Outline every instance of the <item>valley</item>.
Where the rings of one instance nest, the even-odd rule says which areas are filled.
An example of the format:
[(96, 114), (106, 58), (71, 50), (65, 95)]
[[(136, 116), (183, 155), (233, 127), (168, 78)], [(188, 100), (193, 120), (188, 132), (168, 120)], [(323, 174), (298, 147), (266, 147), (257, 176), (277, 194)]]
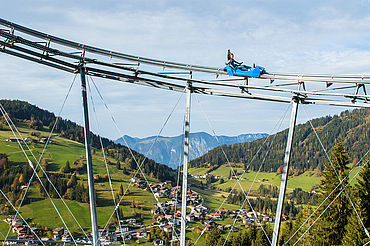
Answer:
[[(138, 168), (125, 147), (105, 141), (104, 151), (107, 157), (106, 164), (97, 140), (92, 148), (95, 185), (97, 197), (98, 228), (107, 228), (102, 237), (109, 242), (118, 242), (122, 240), (122, 231), (127, 244), (152, 244), (154, 239), (162, 240), (164, 244), (168, 244), (174, 233), (178, 232), (180, 215), (181, 197), (180, 189), (177, 185), (177, 171), (147, 159), (141, 154), (133, 152), (140, 162), (144, 161), (143, 169), (145, 177), (140, 173), (133, 178)], [(230, 228), (234, 228), (232, 235), (237, 236), (245, 228), (253, 228), (257, 230), (262, 225), (271, 234), (281, 176), (277, 165), (271, 164), (275, 159), (269, 160), (270, 172), (265, 167), (258, 173), (258, 166), (262, 153), (257, 159), (250, 169), (246, 169), (247, 163), (243, 161), (226, 163), (216, 156), (221, 152), (216, 148), (190, 162), (188, 200), (188, 223), (187, 238), (193, 242), (199, 238), (199, 245), (207, 245), (203, 233), (210, 236), (216, 228), (222, 234), (227, 233)], [(65, 202), (88, 235), (90, 228), (90, 217), (86, 186), (87, 182), (85, 151), (84, 146), (77, 132), (83, 128), (72, 124), (72, 133), (67, 134), (66, 128), (62, 128), (53, 133), (40, 163), (47, 174), (54, 181)], [(32, 170), (11, 130), (2, 118), (0, 122), (0, 147), (1, 158), (0, 186), (18, 207)], [(313, 162), (318, 165), (297, 165), (293, 163), (289, 177), (286, 204), (284, 210), (285, 224), (296, 220), (299, 213), (308, 207), (315, 207), (321, 192), (322, 162)], [(38, 229), (39, 236), (72, 242), (66, 233), (55, 235), (57, 229), (66, 227), (59, 218), (35, 176), (20, 211), (22, 215), (33, 227)], [(44, 123), (47, 113), (41, 109), (28, 118), (12, 118), (25, 141), (22, 145), (34, 166), (38, 162), (33, 159), (32, 152), (38, 159), (43, 150), (46, 139), (49, 135), (51, 123), (36, 127), (35, 124)], [(87, 239), (59, 197), (53, 190), (42, 172), (38, 170), (38, 177), (46, 184), (55, 204), (75, 238), (81, 242)], [(0, 239), (6, 236), (9, 226), (7, 221), (16, 213), (3, 201), (0, 209)], [(242, 143), (224, 147), (232, 160), (239, 156), (242, 148), (246, 144), (255, 149), (254, 145), (261, 144), (261, 140), (256, 140), (250, 143)], [(249, 205), (245, 205), (239, 213), (243, 199), (242, 190), (237, 183), (233, 170), (240, 179), (240, 184), (244, 191), (249, 191)], [(116, 203), (121, 200), (118, 211), (120, 222), (114, 213), (115, 209), (107, 171), (108, 167)], [(32, 237), (31, 232), (19, 232), (12, 230), (10, 237)], [(367, 128), (365, 121), (365, 126), (361, 123), (354, 127), (352, 131), (357, 131), (363, 127)], [(277, 156), (277, 151), (272, 148), (273, 158)], [(17, 109), (12, 109), (11, 115), (17, 115)], [(354, 143), (350, 138), (346, 138), (347, 143)], [(305, 135), (300, 127), (297, 133)], [(24, 104), (35, 111), (32, 105)], [(298, 145), (303, 146), (304, 138)], [(319, 127), (325, 132), (325, 126)], [(346, 118), (351, 118), (345, 113)], [(62, 125), (67, 123), (63, 120)]]

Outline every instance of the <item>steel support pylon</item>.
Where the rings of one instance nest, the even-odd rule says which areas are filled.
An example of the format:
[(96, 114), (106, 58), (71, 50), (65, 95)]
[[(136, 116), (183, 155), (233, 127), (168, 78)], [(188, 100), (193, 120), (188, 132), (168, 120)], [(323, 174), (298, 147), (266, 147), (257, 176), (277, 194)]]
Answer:
[(80, 70), (81, 82), (81, 86), (83, 102), (84, 128), (85, 142), (86, 156), (87, 164), (88, 184), (89, 188), (90, 208), (92, 230), (93, 246), (99, 246), (98, 233), (97, 217), (96, 206), (96, 200), (94, 184), (93, 168), (92, 163), (91, 145), (91, 141), (89, 123), (88, 105), (87, 101), (86, 78), (85, 71), (85, 67), (81, 65)]
[(296, 122), (298, 108), (299, 98), (293, 98), (293, 105), (291, 114), (290, 125), (288, 135), (286, 148), (283, 167), (282, 174), (281, 182), (278, 201), (275, 219), (274, 229), (273, 233), (272, 246), (277, 246), (278, 242), (281, 222), (282, 212), (284, 202), (288, 176), (292, 145), (294, 133)]
[(191, 84), (189, 81), (186, 88), (186, 102), (185, 121), (184, 144), (184, 148), (183, 171), (182, 194), (182, 198), (181, 223), (180, 246), (185, 246), (186, 232), (186, 224), (187, 192), (187, 188), (188, 168), (189, 146), (190, 119), (191, 99)]

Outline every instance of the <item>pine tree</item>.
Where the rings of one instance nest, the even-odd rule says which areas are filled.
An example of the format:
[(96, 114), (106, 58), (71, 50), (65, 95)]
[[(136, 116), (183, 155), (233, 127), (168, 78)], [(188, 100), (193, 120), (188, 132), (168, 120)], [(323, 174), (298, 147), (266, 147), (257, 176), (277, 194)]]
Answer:
[(71, 170), (69, 161), (67, 161), (65, 166), (65, 170), (63, 170), (67, 173), (69, 173)]
[(287, 237), (281, 244), (287, 241), (293, 234), (294, 233), (302, 226), (302, 227), (289, 242), (291, 246), (292, 245), (305, 233), (299, 242), (299, 245), (315, 245), (315, 234), (316, 233), (311, 230), (304, 232), (311, 226), (315, 218), (311, 217), (303, 226), (303, 224), (311, 214), (312, 214), (313, 210), (311, 206), (308, 206), (302, 210), (297, 216), (296, 220), (293, 225), (293, 228), (289, 234), (288, 232), (288, 238), (286, 235), (282, 235), (281, 234), (280, 239)]
[[(255, 239), (254, 245), (262, 246), (266, 246), (270, 245), (270, 244), (263, 231), (261, 230), (263, 229), (259, 229), (257, 232), (256, 237), (256, 241)], [(265, 227), (264, 229), (266, 229)]]
[(356, 190), (358, 191), (358, 195), (360, 200), (360, 208), (362, 215), (363, 213), (364, 223), (366, 228), (370, 228), (370, 163), (370, 159), (369, 157), (365, 163), (367, 163), (360, 175), (360, 178), (357, 185), (356, 186)]
[(70, 179), (68, 180), (67, 184), (67, 188), (69, 188), (74, 187), (77, 183), (77, 179), (75, 175), (72, 175)]
[[(361, 224), (359, 223), (358, 218), (355, 212), (353, 210), (351, 214), (351, 215), (348, 219), (348, 223), (345, 228), (346, 232), (346, 233), (343, 238), (343, 245), (347, 246), (364, 245), (367, 241), (364, 240), (364, 238), (368, 238), (367, 237)], [(360, 203), (360, 199), (356, 198), (355, 202), (354, 199), (352, 200), (355, 204), (357, 209), (358, 208), (360, 207), (359, 201)]]
[(0, 170), (5, 170), (7, 169), (9, 165), (9, 161), (6, 154), (4, 154), (0, 153)]
[[(346, 192), (342, 192), (339, 196), (327, 209), (322, 215), (315, 226), (314, 232), (315, 236), (316, 244), (321, 245), (339, 245), (341, 244), (350, 212), (350, 204), (346, 194)], [(340, 183), (338, 176), (342, 180), (347, 176), (349, 160), (348, 154), (340, 141), (334, 147), (334, 149), (331, 155), (331, 163), (327, 162), (325, 165), (325, 169), (323, 172), (323, 179), (321, 182), (321, 186), (323, 193), (321, 200), (323, 201), (326, 197)], [(348, 183), (348, 179), (345, 179), (340, 186), (336, 189), (328, 200), (327, 200), (316, 214), (319, 215), (329, 204), (343, 189)]]
[[(357, 210), (358, 214), (367, 230), (368, 232), (370, 229), (370, 194), (370, 167), (368, 163), (362, 171), (359, 176), (358, 184), (356, 184), (354, 193), (355, 197), (353, 201)], [(361, 225), (355, 212), (356, 211), (352, 211), (351, 217), (349, 219), (346, 229), (346, 233), (343, 240), (343, 245), (363, 245), (369, 240), (362, 225)]]
[(207, 245), (211, 245), (214, 246), (219, 245), (223, 245), (224, 239), (222, 238), (220, 230), (216, 228), (211, 232), (206, 235), (206, 239)]
[(120, 185), (119, 194), (118, 192), (119, 196), (122, 196), (124, 193), (122, 184)]

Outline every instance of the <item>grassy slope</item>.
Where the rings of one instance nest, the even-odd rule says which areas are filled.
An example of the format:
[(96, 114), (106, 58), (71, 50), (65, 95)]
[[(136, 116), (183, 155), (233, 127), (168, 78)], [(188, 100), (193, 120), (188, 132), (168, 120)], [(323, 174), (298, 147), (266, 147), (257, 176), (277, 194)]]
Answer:
[[(70, 163), (84, 155), (85, 151), (82, 144), (53, 135), (54, 144), (49, 144), (44, 155), (49, 164), (48, 169), (55, 172), (65, 165), (66, 161), (70, 161)], [(63, 227), (63, 224), (59, 218), (49, 199), (42, 198), (33, 186), (28, 196), (37, 200), (21, 208), (22, 215), (26, 218), (33, 218), (34, 223), (39, 223), (50, 228)], [(127, 205), (133, 201), (142, 208), (130, 208), (130, 206), (123, 207), (123, 215), (129, 217), (136, 213), (144, 215), (144, 224), (151, 224), (153, 220), (150, 210), (155, 203), (155, 199), (146, 191), (131, 186), (124, 200)], [(108, 182), (104, 182), (95, 184), (98, 200), (98, 206), (97, 210), (98, 216), (98, 222), (100, 226), (104, 226), (113, 212), (114, 206), (110, 189)], [(13, 136), (12, 132), (8, 130), (0, 130), (0, 152), (7, 153), (13, 165), (27, 165), (27, 162), (17, 143), (5, 142), (4, 140)], [(75, 215), (83, 228), (89, 231), (90, 223), (89, 207), (87, 203), (82, 203), (67, 200), (66, 202), (74, 215)], [(109, 170), (111, 174), (115, 196), (121, 183), (125, 189), (130, 182), (131, 175), (127, 177), (113, 165), (109, 165)], [(65, 207), (60, 199), (53, 199), (57, 207), (60, 211), (68, 226), (75, 232), (81, 233), (77, 225), (70, 214)], [(106, 169), (100, 150), (95, 150), (96, 154), (93, 155), (94, 174), (106, 174)], [(30, 147), (38, 159), (44, 144), (30, 144)], [(23, 137), (29, 137), (32, 130), (25, 127), (18, 127)], [(79, 176), (80, 182), (83, 182), (87, 187), (87, 177), (85, 173)], [(0, 223), (0, 233), (6, 233), (6, 223)], [(48, 132), (41, 132), (43, 136), (48, 136)], [(32, 156), (27, 152), (30, 159), (33, 161)], [(114, 164), (115, 160), (111, 160)]]
[[(242, 184), (243, 189), (248, 190), (252, 184), (253, 185), (252, 190), (256, 190), (262, 184), (272, 185), (280, 187), (281, 175), (277, 175), (274, 173), (261, 172), (256, 176), (257, 172), (255, 171), (251, 171), (244, 174), (242, 179), (246, 179), (239, 182)], [(302, 174), (297, 176), (289, 176), (287, 187), (288, 192), (293, 190), (296, 188), (301, 188), (306, 191), (310, 191), (314, 187), (320, 184), (321, 177), (317, 176), (315, 171), (307, 171)], [(228, 164), (223, 164), (218, 168), (210, 172), (210, 174), (215, 175), (226, 177), (229, 177), (230, 172), (231, 168)], [(222, 184), (218, 181), (214, 183), (216, 187), (225, 190), (234, 186), (236, 181), (224, 178), (224, 183)], [(210, 169), (206, 168), (190, 168), (189, 171), (192, 175), (202, 175), (206, 173)], [(238, 178), (242, 172), (242, 168), (234, 164), (233, 165), (234, 172), (239, 173)], [(350, 180), (357, 172), (359, 169), (357, 166), (350, 174), (348, 180)], [(265, 179), (269, 181), (260, 182), (259, 179)], [(357, 179), (354, 179), (351, 184), (357, 183)], [(236, 184), (235, 188), (240, 190), (240, 186)], [(256, 180), (254, 184), (253, 181), (256, 177)]]
[[(4, 238), (6, 235), (9, 229), (9, 225), (3, 221), (1, 221), (7, 217), (2, 215), (0, 217), (1, 222), (0, 220), (0, 239), (4, 239)], [(11, 232), (10, 232), (9, 236), (15, 236), (15, 234)]]
[[(256, 190), (262, 184), (268, 184), (278, 186), (280, 186), (281, 175), (277, 175), (274, 173), (261, 172), (256, 176), (257, 173), (258, 172), (252, 171), (244, 174), (243, 177), (245, 180), (240, 181), (242, 185), (243, 189), (248, 190), (256, 177), (255, 183), (253, 185), (252, 190)], [(319, 177), (312, 171), (308, 171), (298, 176), (290, 176), (287, 189), (292, 190), (296, 188), (301, 188), (306, 191), (310, 191), (313, 187), (319, 184), (321, 177)], [(224, 164), (217, 169), (209, 173), (213, 175), (217, 175), (225, 177), (229, 177), (230, 168), (228, 164)], [(236, 181), (234, 180), (229, 180), (224, 178), (225, 183), (221, 184), (218, 181), (215, 183), (217, 187), (223, 190), (233, 187)], [(195, 174), (203, 174), (207, 172), (208, 168), (190, 168), (189, 172), (194, 175)], [(233, 166), (234, 171), (240, 174), (242, 173), (242, 168), (238, 167), (234, 168)], [(263, 182), (259, 182), (258, 179), (267, 179), (268, 181)], [(240, 190), (239, 184), (235, 187)]]

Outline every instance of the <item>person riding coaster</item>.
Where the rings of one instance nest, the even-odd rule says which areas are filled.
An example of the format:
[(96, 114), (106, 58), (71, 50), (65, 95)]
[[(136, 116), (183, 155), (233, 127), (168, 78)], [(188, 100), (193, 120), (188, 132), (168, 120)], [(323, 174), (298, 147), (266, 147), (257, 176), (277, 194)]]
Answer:
[(265, 69), (262, 67), (253, 65), (253, 67), (242, 65), (243, 62), (237, 62), (234, 58), (234, 54), (229, 51), (231, 50), (228, 50), (227, 59), (229, 60), (225, 63), (226, 67), (226, 71), (227, 71), (229, 75), (236, 75), (248, 77), (260, 77), (261, 74), (266, 73)]

